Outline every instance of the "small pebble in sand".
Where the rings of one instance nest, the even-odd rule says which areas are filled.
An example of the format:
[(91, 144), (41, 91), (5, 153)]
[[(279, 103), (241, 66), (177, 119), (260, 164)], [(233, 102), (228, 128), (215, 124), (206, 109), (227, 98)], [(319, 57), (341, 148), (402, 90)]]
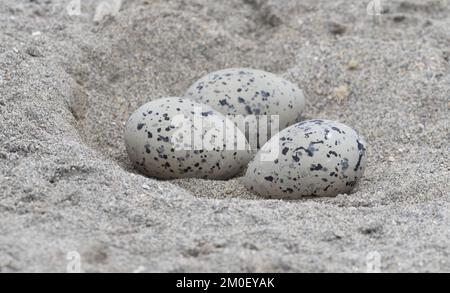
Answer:
[(341, 193), (348, 193), (355, 187), (363, 175), (367, 159), (365, 142), (353, 129), (341, 123), (327, 120), (316, 119), (298, 123), (283, 130), (264, 145), (255, 158), (250, 164), (243, 180), (246, 187), (262, 196), (270, 198), (288, 198), (293, 199), (305, 196), (335, 196)]
[(349, 87), (347, 84), (343, 84), (338, 87), (334, 89), (334, 95), (336, 99), (340, 102), (341, 102), (347, 99), (350, 93)]
[(336, 35), (340, 35), (344, 34), (347, 30), (347, 27), (344, 25), (339, 23), (333, 22), (329, 22), (328, 24), (328, 28), (329, 32)]
[[(149, 176), (163, 179), (178, 178), (228, 179), (240, 171), (251, 159), (245, 137), (239, 130), (235, 128), (233, 122), (207, 105), (203, 105), (188, 99), (172, 97), (152, 101), (144, 105), (131, 115), (125, 127), (125, 142), (129, 158), (138, 170)], [(233, 144), (237, 142), (237, 147)]]
[(352, 59), (348, 62), (347, 67), (350, 70), (356, 70), (358, 68), (359, 64), (357, 60), (353, 59)]
[[(187, 91), (185, 96), (199, 102), (209, 105), (224, 115), (240, 115), (246, 117), (250, 115), (276, 115), (279, 119), (279, 126), (281, 129), (298, 122), (301, 114), (305, 106), (305, 98), (302, 90), (292, 83), (280, 77), (268, 72), (246, 68), (230, 68), (208, 74), (204, 76), (194, 83)], [(241, 130), (245, 133), (245, 126), (237, 123)], [(257, 127), (249, 123), (250, 128)]]
[(33, 47), (29, 47), (26, 49), (26, 53), (32, 57), (43, 57), (43, 55), (37, 47), (31, 46)]

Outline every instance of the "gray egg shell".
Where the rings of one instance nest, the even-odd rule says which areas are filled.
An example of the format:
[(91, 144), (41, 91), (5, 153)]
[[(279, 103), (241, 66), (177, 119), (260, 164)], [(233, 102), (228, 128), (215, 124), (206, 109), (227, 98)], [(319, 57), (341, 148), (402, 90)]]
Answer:
[[(223, 115), (206, 105), (200, 104), (191, 100), (175, 97), (169, 97), (152, 101), (142, 106), (130, 116), (125, 128), (125, 144), (130, 159), (137, 169), (149, 176), (163, 179), (180, 178), (229, 179), (242, 170), (251, 159), (244, 135)], [(223, 139), (217, 139), (219, 129), (226, 129)], [(243, 143), (237, 148), (234, 143), (236, 138)]]
[(249, 166), (243, 180), (246, 187), (260, 195), (267, 198), (294, 199), (304, 196), (335, 196), (341, 193), (349, 193), (357, 184), (363, 175), (367, 159), (365, 142), (353, 129), (339, 122), (318, 119), (297, 123), (283, 130), (272, 138), (263, 146)]
[[(278, 115), (280, 129), (284, 128), (295, 123), (300, 120), (300, 116), (305, 106), (305, 100), (303, 92), (294, 84), (280, 77), (268, 72), (246, 68), (230, 68), (208, 74), (196, 81), (187, 91), (185, 96), (199, 102), (209, 105), (218, 111), (225, 115), (240, 115), (244, 116), (253, 115)], [(261, 135), (261, 145), (268, 140), (266, 135)], [(241, 130), (245, 133), (245, 125), (238, 124)], [(251, 129), (257, 127), (249, 123)], [(276, 133), (280, 130), (276, 129)]]

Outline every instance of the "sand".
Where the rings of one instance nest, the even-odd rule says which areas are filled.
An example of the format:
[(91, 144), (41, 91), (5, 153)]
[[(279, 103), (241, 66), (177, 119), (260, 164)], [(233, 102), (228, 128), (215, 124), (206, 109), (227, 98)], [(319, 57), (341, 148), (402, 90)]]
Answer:
[[(450, 272), (450, 166), (449, 162), (450, 88), (450, 6), (448, 1), (383, 1), (382, 16), (371, 16), (365, 11), (369, 1), (232, 0), (228, 1), (186, 0), (129, 0), (124, 2), (118, 15), (93, 23), (94, 11), (99, 1), (81, 0), (81, 15), (67, 15), (65, 0), (1, 0), (0, 5), (0, 272), (64, 272), (71, 268), (70, 256), (79, 255), (81, 272), (319, 272)], [(307, 105), (303, 119), (322, 118), (337, 120), (352, 126), (365, 137), (369, 147), (369, 158), (365, 176), (355, 193), (331, 198), (307, 198), (295, 201), (264, 200), (246, 191), (238, 177), (229, 181), (185, 180), (161, 181), (143, 176), (134, 171), (126, 156), (123, 140), (123, 123), (139, 105), (158, 97), (182, 95), (187, 87), (203, 74), (227, 67), (252, 67), (277, 73), (300, 86), (307, 97)]]

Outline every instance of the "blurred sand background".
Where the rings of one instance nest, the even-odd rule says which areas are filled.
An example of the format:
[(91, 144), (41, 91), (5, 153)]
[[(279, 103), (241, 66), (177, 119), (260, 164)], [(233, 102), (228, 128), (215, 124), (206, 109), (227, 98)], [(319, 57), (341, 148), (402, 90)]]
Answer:
[[(124, 0), (119, 14), (94, 24), (93, 19), (99, 0), (81, 0), (81, 15), (69, 15), (66, 9), (69, 0), (1, 0), (0, 5), (0, 272), (65, 272), (68, 264), (67, 253), (73, 251), (80, 253), (82, 272), (364, 272), (373, 268), (385, 272), (450, 272), (450, 165), (449, 160), (450, 88), (450, 1), (382, 0), (382, 16), (368, 15), (366, 8), (370, 1), (264, 0)], [(206, 73), (228, 67), (252, 67), (280, 74), (303, 89), (307, 98), (305, 117), (338, 120), (353, 127), (365, 137), (369, 147), (369, 160), (365, 175), (356, 193), (329, 198), (309, 198), (296, 201), (263, 200), (246, 191), (238, 178), (228, 181), (182, 180), (160, 181), (142, 176), (132, 169), (126, 155), (122, 137), (124, 122), (139, 105), (158, 97), (182, 95), (190, 84)]]

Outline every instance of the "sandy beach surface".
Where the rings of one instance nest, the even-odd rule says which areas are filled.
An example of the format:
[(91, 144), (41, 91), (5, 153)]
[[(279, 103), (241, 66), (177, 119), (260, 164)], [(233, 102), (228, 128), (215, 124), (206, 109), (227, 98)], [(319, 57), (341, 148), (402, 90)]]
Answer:
[[(450, 89), (450, 2), (445, 0), (423, 1), (417, 0), (383, 1), (379, 16), (366, 13), (370, 1), (264, 0), (125, 0), (118, 14), (96, 23), (92, 20), (99, 0), (81, 0), (80, 13), (68, 12), (69, 0), (1, 0), (0, 5), (0, 272), (67, 272), (74, 256), (79, 255), (82, 272), (344, 272), (450, 272), (450, 165), (449, 161)], [(307, 198), (295, 201), (265, 200), (247, 192), (239, 177), (226, 181), (191, 179), (163, 181), (145, 177), (134, 171), (127, 157), (123, 140), (124, 124), (131, 113), (143, 103), (161, 97), (182, 95), (193, 82), (206, 73), (229, 67), (252, 67), (276, 73), (293, 82), (305, 91), (307, 104), (303, 119), (323, 118), (341, 121), (353, 127), (364, 136), (369, 146), (368, 165), (362, 182), (354, 193), (330, 198)]]

